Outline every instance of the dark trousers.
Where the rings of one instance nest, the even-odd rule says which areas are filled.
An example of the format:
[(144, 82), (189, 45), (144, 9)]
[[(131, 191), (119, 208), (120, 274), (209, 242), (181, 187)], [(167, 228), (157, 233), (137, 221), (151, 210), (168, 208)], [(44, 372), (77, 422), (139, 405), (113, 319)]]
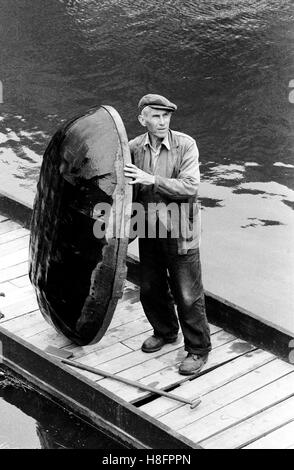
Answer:
[[(177, 244), (176, 239), (168, 238), (139, 238), (139, 247), (141, 282), (140, 299), (145, 313), (154, 330), (154, 335), (169, 339), (176, 338), (179, 330), (179, 320), (183, 334), (186, 351), (194, 354), (205, 355), (211, 350), (210, 333), (205, 310), (204, 294), (201, 276), (201, 269), (199, 249), (188, 250), (188, 254), (182, 255), (177, 254)], [(176, 302), (178, 317), (176, 313), (175, 303)]]

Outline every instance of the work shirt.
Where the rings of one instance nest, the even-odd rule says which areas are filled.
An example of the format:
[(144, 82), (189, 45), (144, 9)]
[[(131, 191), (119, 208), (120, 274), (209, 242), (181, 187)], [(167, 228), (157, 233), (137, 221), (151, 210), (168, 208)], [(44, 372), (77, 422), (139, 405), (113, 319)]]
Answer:
[(157, 162), (161, 149), (162, 146), (165, 146), (167, 150), (170, 150), (170, 146), (169, 142), (168, 133), (157, 148), (153, 147), (150, 140), (149, 133), (146, 133), (146, 138), (144, 144), (145, 148), (148, 145), (151, 153), (151, 166), (152, 174), (155, 174), (156, 166)]
[[(148, 185), (136, 184), (134, 188), (134, 196), (133, 200), (142, 204), (147, 212), (150, 203), (160, 204), (161, 203), (168, 205), (173, 202), (176, 204), (180, 215), (181, 227), (177, 238), (178, 254), (186, 254), (188, 250), (198, 248), (200, 243), (200, 212), (197, 200), (197, 195), (200, 181), (199, 162), (199, 153), (195, 140), (189, 136), (183, 133), (170, 130), (168, 134), (159, 147), (158, 155), (151, 149), (151, 145), (148, 133), (139, 136), (129, 142), (130, 149), (133, 163), (139, 168), (146, 172), (155, 176), (155, 185)], [(173, 221), (168, 219), (168, 229), (175, 228)]]

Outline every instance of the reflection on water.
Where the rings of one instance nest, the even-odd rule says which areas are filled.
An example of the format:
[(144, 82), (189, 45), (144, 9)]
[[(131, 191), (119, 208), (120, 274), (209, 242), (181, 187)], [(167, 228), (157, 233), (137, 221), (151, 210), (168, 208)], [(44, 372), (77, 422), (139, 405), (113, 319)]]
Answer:
[(109, 438), (67, 411), (49, 401), (15, 379), (9, 374), (9, 379), (0, 377), (0, 449), (36, 449), (40, 448), (53, 449), (121, 449), (125, 447)]
[[(141, 131), (136, 120), (136, 104), (142, 95), (153, 90), (173, 98), (180, 110), (175, 114), (173, 126), (196, 137), (199, 145), (204, 177), (211, 175), (210, 165), (234, 163), (257, 162), (260, 167), (246, 166), (245, 181), (277, 181), (293, 188), (293, 168), (274, 166), (277, 161), (285, 165), (293, 163), (293, 107), (288, 100), (290, 78), (294, 77), (293, 62), (293, 6), (291, 1), (220, 0), (211, 2), (184, 0), (139, 1), (127, 0), (59, 0), (20, 1), (0, 0), (1, 14), (0, 46), (2, 51), (0, 77), (4, 86), (4, 103), (1, 107), (2, 146), (1, 168), (14, 172), (14, 178), (37, 180), (37, 168), (49, 137), (63, 120), (96, 103), (112, 104), (121, 113), (130, 137)], [(17, 158), (18, 168), (4, 161), (6, 148), (12, 149)]]

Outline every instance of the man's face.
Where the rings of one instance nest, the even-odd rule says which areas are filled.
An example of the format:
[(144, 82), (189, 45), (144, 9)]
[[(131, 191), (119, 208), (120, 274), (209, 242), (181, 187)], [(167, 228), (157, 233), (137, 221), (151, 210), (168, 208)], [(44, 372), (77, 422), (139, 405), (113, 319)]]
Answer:
[(146, 127), (149, 133), (161, 139), (162, 139), (168, 134), (171, 116), (171, 112), (166, 110), (154, 109), (150, 107), (145, 107), (142, 111), (141, 115), (139, 116), (139, 120), (142, 126)]

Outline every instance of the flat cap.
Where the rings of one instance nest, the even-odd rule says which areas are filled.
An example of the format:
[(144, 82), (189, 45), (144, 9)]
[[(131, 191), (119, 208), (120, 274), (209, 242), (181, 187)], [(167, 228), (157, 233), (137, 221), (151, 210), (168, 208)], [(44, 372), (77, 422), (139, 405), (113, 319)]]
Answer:
[(160, 109), (167, 110), (173, 112), (177, 110), (177, 106), (173, 103), (163, 96), (156, 94), (147, 94), (141, 98), (138, 104), (138, 107), (140, 111), (141, 112), (144, 107), (149, 106), (152, 108), (156, 109)]

